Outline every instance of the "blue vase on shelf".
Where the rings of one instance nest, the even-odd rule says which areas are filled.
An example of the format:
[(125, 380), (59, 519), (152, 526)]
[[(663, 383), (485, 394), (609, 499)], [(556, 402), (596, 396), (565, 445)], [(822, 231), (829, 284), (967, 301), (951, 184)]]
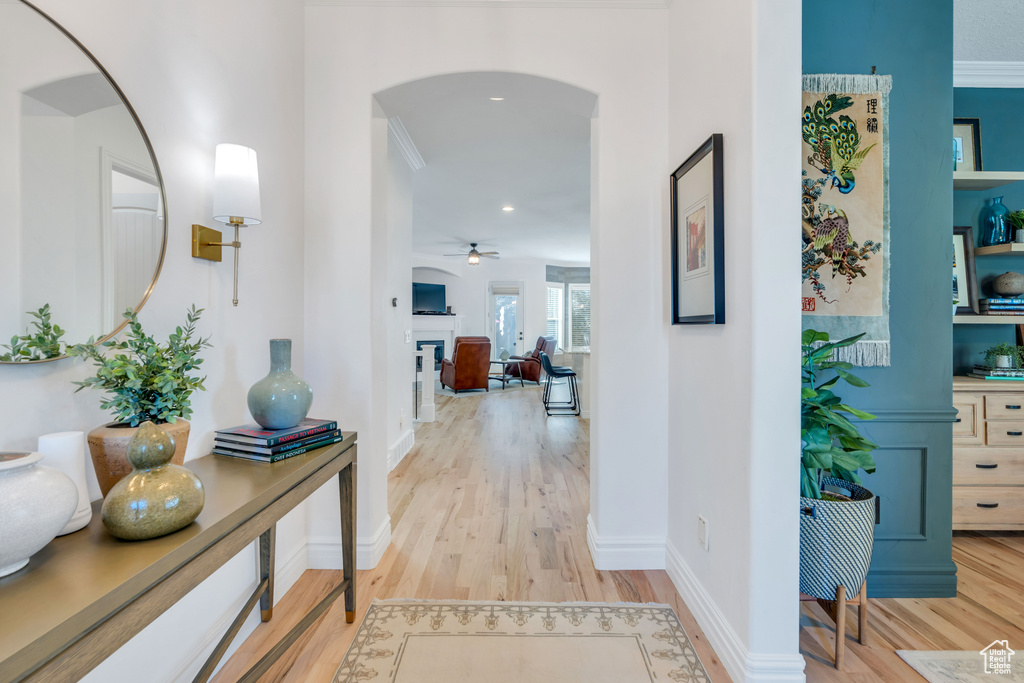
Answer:
[(248, 407), (254, 420), (267, 430), (287, 429), (298, 425), (307, 415), (312, 403), (313, 393), (308, 384), (291, 370), (291, 347), (292, 343), (290, 339), (271, 339), (270, 344), (271, 367), (269, 374), (250, 388), (247, 398)]
[(982, 209), (980, 218), (983, 246), (991, 246), (1009, 243), (1011, 239), (1011, 231), (1008, 219), (1009, 211), (1002, 202), (1002, 196), (992, 198), (991, 202)]

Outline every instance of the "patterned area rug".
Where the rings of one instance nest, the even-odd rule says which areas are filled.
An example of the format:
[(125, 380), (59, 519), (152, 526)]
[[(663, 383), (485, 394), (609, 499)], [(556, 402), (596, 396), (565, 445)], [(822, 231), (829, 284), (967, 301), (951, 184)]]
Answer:
[(390, 683), (470, 683), (480, 681), (495, 683), (647, 683), (658, 681), (709, 683), (709, 678), (671, 606), (654, 604), (383, 601), (373, 601), (334, 679), (335, 683), (354, 683), (371, 680)]
[[(1024, 682), (1024, 663), (1014, 658), (1012, 653), (1008, 658), (1010, 673), (1003, 673), (998, 669), (1006, 659), (1004, 654), (999, 661), (986, 662), (985, 656), (977, 651), (919, 651), (897, 650), (899, 656), (930, 683), (1015, 683)], [(985, 671), (987, 662), (992, 666), (989, 673)]]

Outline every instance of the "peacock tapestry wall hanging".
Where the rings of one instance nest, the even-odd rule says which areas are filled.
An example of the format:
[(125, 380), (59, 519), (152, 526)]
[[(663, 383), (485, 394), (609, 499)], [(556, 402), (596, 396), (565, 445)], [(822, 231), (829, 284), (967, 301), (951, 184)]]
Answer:
[(804, 158), (802, 180), (802, 308), (805, 327), (828, 332), (833, 340), (867, 332), (855, 345), (837, 350), (837, 359), (861, 366), (889, 366), (890, 360), (889, 303), (889, 172), (888, 117), (889, 95), (892, 83), (890, 75), (857, 75), (819, 74), (803, 76), (803, 105), (802, 126)]

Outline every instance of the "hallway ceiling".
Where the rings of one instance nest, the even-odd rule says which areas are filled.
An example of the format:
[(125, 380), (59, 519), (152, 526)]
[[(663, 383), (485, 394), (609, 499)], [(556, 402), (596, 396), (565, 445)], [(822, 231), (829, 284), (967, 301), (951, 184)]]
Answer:
[(1001, 61), (1024, 62), (1024, 2), (1020, 0), (954, 0), (954, 61)]
[(503, 258), (539, 259), (564, 264), (589, 264), (590, 164), (590, 129), (597, 96), (569, 85), (527, 75), (491, 72), (455, 74), (430, 78), (392, 88), (376, 95), (387, 116), (398, 116), (426, 164), (413, 174), (413, 251), (420, 254), (441, 255), (468, 249), (469, 242), (478, 242), (480, 251), (498, 250)]

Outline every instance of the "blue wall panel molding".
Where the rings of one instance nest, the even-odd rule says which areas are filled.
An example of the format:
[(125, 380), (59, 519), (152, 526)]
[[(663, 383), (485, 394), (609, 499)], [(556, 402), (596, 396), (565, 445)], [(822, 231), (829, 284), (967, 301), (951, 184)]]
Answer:
[[(952, 307), (941, 302), (951, 289), (953, 205), (951, 135), (953, 112), (953, 0), (902, 0), (898, 2), (845, 3), (842, 8), (843, 49), (829, 49), (822, 36), (835, 35), (837, 13), (822, 11), (823, 3), (806, 0), (803, 5), (803, 73), (870, 73), (872, 66), (894, 78), (890, 101), (890, 165), (891, 275), (890, 326), (892, 338), (892, 367), (855, 369), (872, 386), (865, 389), (844, 388), (840, 395), (853, 406), (874, 408), (880, 419), (862, 424), (868, 436), (885, 448), (878, 455), (878, 470), (865, 484), (882, 492), (883, 529), (879, 529), (868, 586), (870, 595), (912, 597), (955, 596), (955, 567), (951, 559), (951, 501)], [(904, 496), (909, 499), (903, 506), (890, 504)], [(886, 520), (889, 510), (900, 518)]]

